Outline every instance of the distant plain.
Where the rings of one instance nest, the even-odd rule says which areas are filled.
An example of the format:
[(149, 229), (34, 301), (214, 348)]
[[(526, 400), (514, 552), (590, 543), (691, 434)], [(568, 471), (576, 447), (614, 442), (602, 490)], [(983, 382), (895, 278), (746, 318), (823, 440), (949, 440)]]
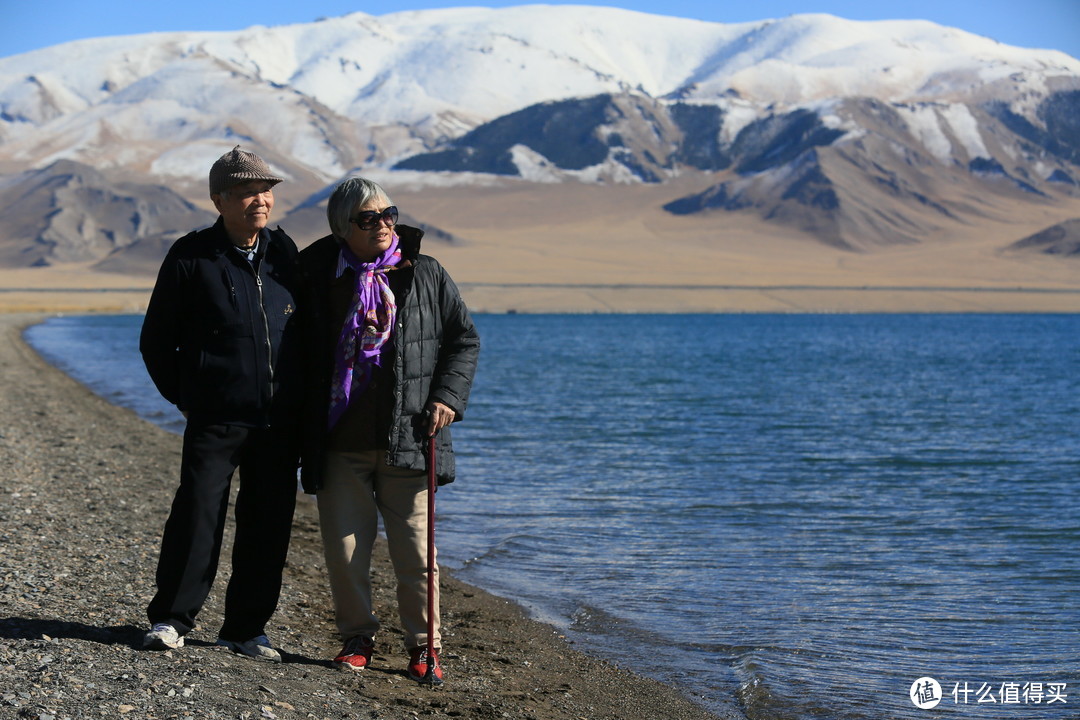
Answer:
[[(831, 247), (800, 230), (769, 224), (750, 214), (716, 211), (690, 216), (671, 215), (661, 208), (668, 200), (707, 182), (701, 177), (677, 180), (666, 187), (510, 182), (484, 188), (415, 186), (390, 174), (378, 178), (405, 212), (454, 236), (453, 242), (431, 236), (423, 250), (440, 259), (460, 286), (467, 303), (480, 312), (1080, 312), (1080, 258), (1007, 250), (1012, 243), (1064, 220), (1080, 217), (1080, 197), (1051, 203), (997, 197), (988, 211), (939, 224), (937, 232), (920, 242), (855, 252)], [(0, 269), (0, 312), (142, 312), (154, 281), (153, 274), (102, 272), (87, 264)], [(328, 231), (320, 211), (287, 216), (287, 196), (281, 197), (272, 217), (303, 247)]]

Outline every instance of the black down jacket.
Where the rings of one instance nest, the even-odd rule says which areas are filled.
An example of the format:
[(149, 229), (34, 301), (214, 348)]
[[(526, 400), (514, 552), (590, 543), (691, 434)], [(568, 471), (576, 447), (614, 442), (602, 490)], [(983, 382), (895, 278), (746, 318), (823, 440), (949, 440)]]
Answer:
[[(147, 370), (163, 397), (184, 411), (209, 422), (238, 424), (258, 427), (270, 424), (272, 411), (283, 421), (295, 412), (298, 349), (294, 342), (294, 321), (297, 248), (283, 230), (262, 230), (257, 256), (252, 264), (232, 247), (220, 216), (215, 226), (183, 236), (173, 244), (161, 266), (141, 329), (140, 348)], [(283, 384), (283, 378), (294, 385)]]
[[(430, 400), (440, 401), (455, 410), (457, 422), (464, 417), (478, 359), (480, 343), (476, 328), (453, 280), (436, 259), (419, 253), (423, 230), (399, 224), (396, 229), (403, 258), (398, 271), (404, 275), (396, 299), (398, 310), (393, 347), (394, 405), (387, 447), (387, 463), (396, 467), (425, 470), (427, 447), (425, 408)], [(301, 282), (300, 319), (304, 339), (305, 369), (302, 466), (300, 475), (305, 492), (314, 493), (322, 486), (326, 445), (330, 386), (341, 325), (331, 305), (329, 288), (335, 277), (341, 247), (331, 234), (315, 242), (300, 253)], [(451, 483), (456, 475), (450, 428), (440, 431), (437, 441), (437, 472), (439, 484)]]

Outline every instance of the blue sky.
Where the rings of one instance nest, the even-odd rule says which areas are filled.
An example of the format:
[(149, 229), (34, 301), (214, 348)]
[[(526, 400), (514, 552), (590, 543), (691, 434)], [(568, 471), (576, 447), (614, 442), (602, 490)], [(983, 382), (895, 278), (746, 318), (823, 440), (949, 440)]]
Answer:
[[(113, 0), (102, 2), (66, 0), (0, 0), (0, 58), (81, 38), (161, 31), (236, 30), (255, 25), (277, 25), (298, 23), (360, 11), (378, 15), (396, 11), (461, 6), (497, 7), (532, 3), (491, 0), (407, 0), (399, 3), (376, 3), (365, 0), (262, 0), (254, 2), (183, 0), (168, 2)], [(720, 22), (744, 22), (804, 13), (827, 13), (854, 20), (924, 19), (1024, 47), (1058, 49), (1080, 59), (1080, 0), (909, 0), (905, 2), (869, 0), (756, 0), (752, 2), (725, 0), (603, 0), (567, 3), (550, 0), (546, 4), (606, 5), (652, 13)]]

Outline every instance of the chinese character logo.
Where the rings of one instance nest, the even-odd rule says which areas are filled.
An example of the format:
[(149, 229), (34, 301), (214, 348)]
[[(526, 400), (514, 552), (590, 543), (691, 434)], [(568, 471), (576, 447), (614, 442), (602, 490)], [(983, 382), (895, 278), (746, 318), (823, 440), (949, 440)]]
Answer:
[(942, 692), (940, 684), (934, 679), (930, 677), (921, 677), (914, 682), (910, 688), (909, 694), (912, 701), (915, 706), (921, 709), (930, 709), (935, 707), (942, 701)]

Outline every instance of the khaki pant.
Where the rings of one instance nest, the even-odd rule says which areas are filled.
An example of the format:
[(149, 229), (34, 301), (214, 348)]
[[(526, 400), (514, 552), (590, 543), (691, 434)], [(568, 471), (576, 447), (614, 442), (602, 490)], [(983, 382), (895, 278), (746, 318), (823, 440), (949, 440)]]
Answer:
[[(324, 486), (317, 494), (325, 556), (336, 613), (336, 622), (342, 641), (360, 635), (374, 636), (380, 625), (372, 609), (370, 569), (371, 552), (377, 533), (377, 517), (381, 515), (397, 580), (398, 611), (405, 634), (404, 641), (408, 650), (427, 645), (427, 477), (425, 472), (391, 467), (386, 464), (384, 451), (352, 453), (330, 451), (327, 456)], [(441, 647), (439, 609), (439, 578), (437, 564), (434, 576), (435, 617), (433, 646)]]

